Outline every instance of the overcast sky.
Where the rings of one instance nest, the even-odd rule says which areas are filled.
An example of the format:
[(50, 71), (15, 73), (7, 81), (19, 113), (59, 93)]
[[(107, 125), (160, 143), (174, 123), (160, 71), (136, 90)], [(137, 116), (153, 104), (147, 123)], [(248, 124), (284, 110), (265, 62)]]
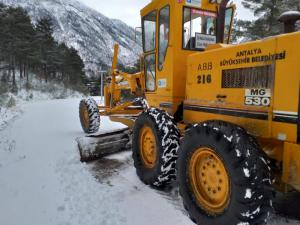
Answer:
[[(111, 18), (116, 18), (121, 20), (129, 25), (133, 27), (140, 27), (140, 9), (144, 7), (148, 3), (152, 0), (126, 0), (128, 1), (122, 0), (78, 0), (94, 9)], [(234, 0), (237, 4), (237, 10), (238, 18), (249, 19), (253, 18), (252, 13), (247, 10), (243, 8), (239, 0)]]

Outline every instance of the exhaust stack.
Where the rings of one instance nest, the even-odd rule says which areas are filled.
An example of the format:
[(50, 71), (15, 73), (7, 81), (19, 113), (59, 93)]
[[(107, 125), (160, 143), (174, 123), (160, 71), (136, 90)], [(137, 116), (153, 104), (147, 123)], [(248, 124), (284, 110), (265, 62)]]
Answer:
[(279, 21), (283, 23), (284, 23), (284, 33), (291, 33), (296, 31), (296, 23), (299, 19), (300, 21), (300, 12), (296, 11), (289, 11), (284, 13), (279, 17)]

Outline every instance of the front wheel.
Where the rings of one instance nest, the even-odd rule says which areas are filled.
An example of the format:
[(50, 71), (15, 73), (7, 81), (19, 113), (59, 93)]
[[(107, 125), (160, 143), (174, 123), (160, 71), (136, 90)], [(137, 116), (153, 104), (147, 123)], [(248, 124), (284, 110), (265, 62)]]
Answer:
[(180, 136), (178, 128), (171, 117), (165, 112), (161, 110), (153, 108), (150, 108), (141, 114), (136, 121), (133, 130), (133, 141), (132, 145), (134, 165), (138, 176), (145, 184), (160, 187), (166, 185), (176, 178), (176, 167), (177, 153), (180, 145), (179, 140)]
[(89, 99), (85, 99), (81, 100), (79, 107), (79, 115), (82, 128), (84, 132), (88, 134), (97, 132), (99, 130), (100, 124), (100, 116), (98, 106), (96, 102), (93, 98), (87, 98)]
[(178, 167), (178, 177), (180, 188), (180, 192), (183, 198), (184, 205), (193, 221), (199, 225), (236, 225), (241, 224), (254, 225), (265, 224), (272, 210), (272, 199), (273, 195), (270, 171), (267, 160), (253, 137), (248, 134), (245, 130), (232, 124), (219, 121), (211, 121), (211, 122), (200, 124), (193, 127), (187, 132), (183, 145), (179, 152)]

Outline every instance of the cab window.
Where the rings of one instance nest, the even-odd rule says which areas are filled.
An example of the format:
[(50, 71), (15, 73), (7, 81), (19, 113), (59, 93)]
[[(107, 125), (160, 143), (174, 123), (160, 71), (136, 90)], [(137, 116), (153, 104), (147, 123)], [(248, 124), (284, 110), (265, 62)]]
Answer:
[(165, 60), (166, 53), (168, 48), (169, 40), (170, 19), (170, 8), (171, 7), (167, 6), (163, 8), (162, 8), (159, 13), (159, 41), (158, 60), (158, 69), (161, 70), (163, 69), (163, 65)]
[(156, 85), (156, 61), (155, 54), (150, 54), (146, 56), (145, 57), (145, 77), (146, 87), (146, 91), (150, 91), (151, 92), (155, 91)]
[(155, 11), (153, 11), (143, 18), (143, 44), (144, 52), (149, 52), (155, 50), (156, 44), (156, 20), (157, 12)]
[(201, 50), (205, 49), (207, 45), (216, 43), (216, 28), (217, 14), (214, 12), (184, 7), (183, 30), (183, 48), (189, 50)]

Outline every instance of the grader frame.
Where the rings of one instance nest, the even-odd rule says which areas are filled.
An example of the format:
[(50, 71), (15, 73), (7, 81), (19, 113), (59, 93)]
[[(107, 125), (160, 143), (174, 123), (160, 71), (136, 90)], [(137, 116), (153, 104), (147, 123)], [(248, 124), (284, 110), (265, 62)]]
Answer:
[(104, 87), (104, 101), (105, 105), (103, 106), (100, 105), (98, 106), (101, 116), (136, 115), (142, 110), (134, 106), (133, 102), (126, 102), (120, 103), (121, 97), (121, 90), (130, 90), (131, 94), (135, 95), (137, 97), (142, 97), (145, 90), (144, 81), (143, 83), (144, 77), (144, 73), (141, 69), (141, 72), (134, 74), (130, 74), (117, 70), (119, 45), (117, 43), (114, 47), (114, 54), (112, 63), (112, 67), (110, 72), (111, 80), (110, 84)]

